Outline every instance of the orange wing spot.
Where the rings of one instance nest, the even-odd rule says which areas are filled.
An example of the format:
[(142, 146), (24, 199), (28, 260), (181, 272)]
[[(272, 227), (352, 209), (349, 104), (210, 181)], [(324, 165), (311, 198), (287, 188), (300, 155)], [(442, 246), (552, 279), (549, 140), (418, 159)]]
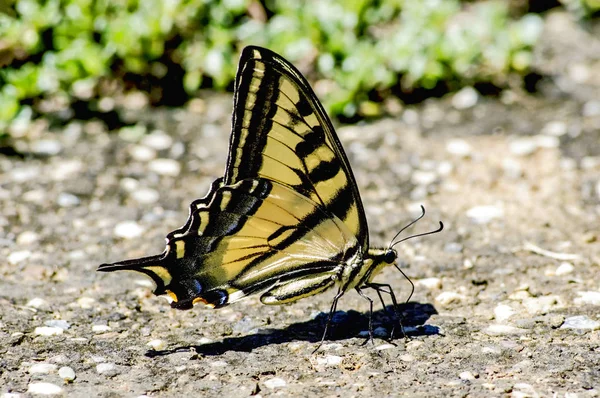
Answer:
[(202, 303), (211, 308), (214, 308), (214, 305), (210, 303), (209, 303), (204, 299), (200, 297), (195, 297), (192, 302), (194, 305), (198, 303)]
[(166, 292), (174, 301), (175, 303), (176, 301), (177, 303), (178, 299), (176, 295), (176, 294), (169, 290), (166, 290)]

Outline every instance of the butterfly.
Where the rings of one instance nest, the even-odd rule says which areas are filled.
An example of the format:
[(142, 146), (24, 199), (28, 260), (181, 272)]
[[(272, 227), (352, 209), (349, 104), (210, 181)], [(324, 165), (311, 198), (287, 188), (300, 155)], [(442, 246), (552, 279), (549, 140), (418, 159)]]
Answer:
[[(397, 303), (390, 285), (373, 282), (373, 277), (385, 267), (394, 264), (398, 256), (393, 244), (384, 249), (370, 248), (367, 223), (359, 192), (350, 165), (330, 120), (307, 81), (293, 65), (272, 51), (250, 45), (242, 51), (234, 88), (234, 106), (228, 158), (224, 176), (213, 182), (207, 195), (191, 203), (188, 219), (184, 226), (168, 234), (163, 254), (98, 266), (99, 271), (131, 270), (147, 274), (156, 284), (155, 294), (171, 296), (173, 308), (188, 309), (198, 302), (213, 308), (221, 308), (251, 295), (259, 294), (261, 303), (270, 305), (289, 303), (337, 287), (321, 343), (325, 339), (338, 299), (352, 289), (370, 302), (371, 316), (374, 302), (362, 292), (365, 287), (374, 288), (383, 304), (381, 293), (389, 294), (396, 309)], [(372, 340), (372, 324), (370, 319), (369, 329)]]

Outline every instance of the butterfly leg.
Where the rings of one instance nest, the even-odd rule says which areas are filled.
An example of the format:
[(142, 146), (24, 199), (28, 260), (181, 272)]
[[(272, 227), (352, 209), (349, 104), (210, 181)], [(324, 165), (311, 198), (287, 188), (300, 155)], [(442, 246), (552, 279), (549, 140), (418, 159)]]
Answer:
[(362, 290), (358, 287), (354, 288), (362, 298), (369, 301), (370, 306), (369, 315), (369, 340), (370, 340), (372, 344), (374, 344), (373, 335), (373, 326), (372, 322), (373, 318), (373, 301), (370, 297), (366, 296)]
[[(388, 311), (387, 310), (384, 302), (381, 293), (389, 294), (392, 300), (393, 306), (394, 314), (399, 326), (403, 336), (407, 336), (403, 326), (402, 321), (402, 317), (399, 311), (397, 301), (394, 292), (389, 284), (385, 284), (375, 283), (371, 282), (364, 285), (371, 288), (376, 291), (382, 303), (384, 310)], [(396, 325), (394, 324), (390, 335), (390, 339), (393, 339)]]
[(338, 300), (343, 296), (344, 292), (340, 290), (336, 295), (333, 300), (328, 316), (323, 335), (318, 345), (312, 353), (313, 353), (317, 352), (322, 345), (326, 337), (329, 328), (332, 321), (333, 315), (335, 313), (337, 306)]

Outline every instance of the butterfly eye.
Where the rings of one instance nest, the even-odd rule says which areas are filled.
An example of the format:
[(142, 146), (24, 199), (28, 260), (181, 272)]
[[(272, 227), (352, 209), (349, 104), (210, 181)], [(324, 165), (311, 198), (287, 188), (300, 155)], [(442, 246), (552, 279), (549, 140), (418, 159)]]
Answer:
[(397, 257), (397, 253), (395, 250), (391, 249), (388, 249), (384, 255), (384, 261), (389, 264), (391, 264), (395, 261)]

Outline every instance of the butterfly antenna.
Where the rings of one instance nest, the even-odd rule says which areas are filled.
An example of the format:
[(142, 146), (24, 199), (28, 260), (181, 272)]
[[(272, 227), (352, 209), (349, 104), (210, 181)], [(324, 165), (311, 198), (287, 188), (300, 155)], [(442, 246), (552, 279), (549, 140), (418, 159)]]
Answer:
[(422, 218), (423, 218), (425, 214), (425, 210), (424, 206), (421, 205), (422, 214), (405, 226), (394, 236), (390, 242), (388, 249), (390, 249), (393, 247), (394, 243), (393, 243), (396, 238), (405, 230), (413, 225)]
[(439, 220), (439, 228), (433, 231), (431, 231), (419, 234), (409, 236), (391, 244), (390, 247), (391, 248), (396, 245), (407, 240), (414, 238), (433, 234), (438, 233), (442, 231), (444, 227), (443, 223)]

